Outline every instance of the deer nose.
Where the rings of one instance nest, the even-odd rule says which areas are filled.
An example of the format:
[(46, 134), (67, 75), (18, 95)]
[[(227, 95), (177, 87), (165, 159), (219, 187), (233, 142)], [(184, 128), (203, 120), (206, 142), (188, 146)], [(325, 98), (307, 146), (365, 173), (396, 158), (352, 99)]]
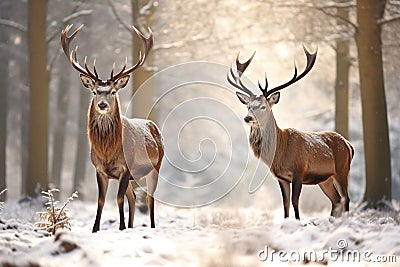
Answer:
[(252, 120), (252, 117), (250, 116), (246, 116), (244, 119), (245, 122), (248, 123)]
[(103, 102), (102, 102), (98, 104), (98, 107), (101, 109), (99, 110), (103, 110), (107, 108), (108, 104), (107, 104)]

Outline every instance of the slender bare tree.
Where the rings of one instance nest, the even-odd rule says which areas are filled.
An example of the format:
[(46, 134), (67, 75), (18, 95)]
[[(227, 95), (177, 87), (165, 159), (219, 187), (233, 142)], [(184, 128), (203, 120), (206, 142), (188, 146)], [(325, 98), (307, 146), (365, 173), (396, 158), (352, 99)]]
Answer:
[[(51, 173), (51, 181), (54, 188), (60, 188), (61, 184), (62, 169), (63, 163), (63, 155), (65, 143), (67, 118), (69, 97), (68, 97), (70, 86), (70, 77), (69, 72), (59, 74), (58, 81), (58, 88), (57, 103), (56, 122), (53, 141), (53, 155)], [(62, 72), (69, 67), (66, 61), (59, 61), (59, 70)]]
[[(9, 54), (5, 49), (1, 49), (3, 47), (8, 43), (9, 36), (8, 35), (8, 31), (2, 28), (0, 28), (0, 54), (2, 59), (2, 64), (0, 64), (0, 88), (4, 88), (3, 91), (3, 95), (0, 99), (0, 192), (6, 187), (6, 157), (7, 123), (7, 94), (8, 90), (9, 70), (8, 66), (9, 60)], [(5, 19), (6, 11), (6, 7), (0, 5), (0, 17)], [(6, 197), (6, 192), (0, 196), (0, 201), (5, 201)]]
[(356, 33), (356, 39), (358, 54), (360, 83), (363, 117), (363, 123), (364, 141), (366, 168), (366, 188), (364, 200), (368, 202), (371, 207), (376, 207), (379, 202), (383, 199), (391, 199), (391, 163), (389, 137), (383, 67), (382, 53), (381, 26), (379, 22), (383, 17), (385, 9), (386, 1), (378, 0), (359, 0), (357, 3), (357, 13), (358, 29)]
[[(339, 133), (347, 139), (349, 138), (349, 83), (350, 61), (350, 42), (347, 36), (346, 36), (336, 40), (336, 69), (335, 92), (335, 131)], [(337, 9), (337, 18), (336, 18), (338, 29), (343, 29), (349, 32), (348, 26), (345, 20), (349, 20), (349, 7), (338, 8)], [(347, 3), (347, 0), (337, 0), (338, 4)]]
[(26, 193), (30, 196), (36, 196), (38, 186), (42, 189), (47, 188), (48, 184), (48, 93), (49, 83), (48, 74), (46, 69), (47, 61), (46, 24), (46, 0), (29, 0), (28, 5), (28, 32), (29, 66), (30, 100), (30, 107), (28, 161), (28, 174), (29, 178), (26, 182)]

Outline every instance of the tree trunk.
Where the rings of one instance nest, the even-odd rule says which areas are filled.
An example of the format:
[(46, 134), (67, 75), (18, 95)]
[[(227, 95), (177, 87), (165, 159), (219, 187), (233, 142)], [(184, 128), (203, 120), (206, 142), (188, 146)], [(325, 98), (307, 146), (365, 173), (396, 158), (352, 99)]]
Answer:
[[(21, 195), (25, 197), (27, 193), (26, 190), (27, 186), (26, 183), (29, 178), (28, 171), (28, 154), (26, 151), (29, 145), (29, 124), (26, 122), (29, 122), (29, 97), (30, 93), (28, 87), (24, 86), (28, 84), (26, 78), (22, 78), (23, 83), (24, 85), (20, 94), (21, 110), (21, 152), (20, 150), (21, 156)], [(26, 65), (20, 67), (20, 71), (21, 75), (26, 75), (22, 77), (27, 77), (27, 72)]]
[(48, 74), (46, 69), (47, 61), (46, 25), (46, 0), (29, 0), (28, 5), (28, 26), (29, 60), (30, 96), (30, 114), (29, 127), (28, 172), (29, 178), (26, 183), (26, 194), (33, 197), (39, 193), (37, 189), (42, 190), (46, 189), (48, 185), (48, 92)]
[(359, 0), (357, 3), (357, 18), (359, 27), (356, 33), (356, 39), (359, 61), (359, 70), (362, 108), (363, 114), (363, 125), (365, 156), (366, 174), (366, 189), (364, 197), (365, 201), (369, 202), (369, 206), (376, 207), (382, 199), (391, 199), (391, 163), (388, 126), (384, 82), (382, 55), (381, 26), (377, 22), (383, 17), (386, 1), (378, 0)]
[[(7, 187), (6, 180), (6, 161), (7, 127), (7, 98), (9, 75), (9, 70), (8, 66), (9, 58), (7, 51), (1, 48), (0, 53), (2, 61), (0, 65), (0, 88), (2, 88), (3, 94), (0, 98), (0, 192)], [(8, 44), (8, 31), (4, 30), (0, 30), (0, 44)], [(2, 202), (6, 200), (6, 192), (0, 196), (0, 201)], [(0, 15), (3, 18), (5, 10), (1, 10)]]
[[(86, 168), (88, 155), (89, 151), (89, 147), (87, 133), (87, 111), (89, 103), (89, 98), (87, 90), (81, 88), (77, 88), (79, 91), (79, 120), (77, 144), (77, 148), (76, 152), (75, 161), (74, 181), (72, 190), (74, 191), (78, 189), (79, 183), (85, 179)], [(84, 197), (81, 193), (80, 198)]]
[[(153, 98), (154, 92), (152, 84), (149, 83), (152, 81), (147, 81), (146, 89), (139, 94), (134, 97), (132, 103), (132, 117), (144, 118), (153, 119), (154, 114), (149, 114), (150, 111), (153, 104)], [(140, 15), (141, 3), (143, 2), (139, 0), (131, 0), (131, 4), (133, 20), (133, 23), (140, 31), (147, 30), (147, 26), (151, 28), (152, 24), (152, 20), (144, 17)], [(149, 78), (153, 75), (153, 71), (144, 69), (143, 67), (136, 69), (132, 74), (133, 94), (135, 94), (140, 86)], [(137, 60), (140, 50), (143, 49), (142, 41), (137, 36), (133, 36), (133, 61)], [(150, 51), (150, 55), (147, 59), (145, 65), (150, 66), (152, 65), (152, 57)]]
[[(349, 40), (347, 39), (336, 40), (336, 72), (335, 95), (335, 131), (339, 133), (347, 139), (349, 138), (349, 132), (348, 128), (349, 114), (348, 110), (349, 108), (349, 73), (350, 69), (349, 52)], [(347, 8), (338, 8), (337, 15), (342, 18), (349, 19), (349, 13)], [(341, 19), (337, 19), (337, 25), (343, 27), (345, 23)], [(347, 2), (347, 0), (338, 0), (339, 3), (343, 2)]]
[[(65, 72), (60, 74), (59, 76), (57, 92), (58, 93), (57, 104), (57, 117), (56, 126), (54, 134), (53, 145), (53, 155), (51, 175), (51, 181), (54, 185), (55, 188), (60, 188), (61, 184), (61, 178), (63, 162), (63, 157), (65, 138), (67, 120), (68, 104), (68, 94), (70, 87), (70, 81), (69, 72)], [(69, 66), (67, 60), (60, 60), (60, 70), (67, 69)]]

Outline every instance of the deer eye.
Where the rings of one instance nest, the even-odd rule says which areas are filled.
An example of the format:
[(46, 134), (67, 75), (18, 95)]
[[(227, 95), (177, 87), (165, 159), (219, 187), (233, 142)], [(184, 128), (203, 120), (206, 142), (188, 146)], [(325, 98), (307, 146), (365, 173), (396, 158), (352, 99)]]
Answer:
[(96, 91), (93, 90), (92, 92), (95, 97), (97, 95)]
[(266, 106), (262, 106), (261, 109), (261, 110), (265, 110), (266, 108)]
[(116, 91), (112, 91), (111, 94), (114, 95), (116, 94)]

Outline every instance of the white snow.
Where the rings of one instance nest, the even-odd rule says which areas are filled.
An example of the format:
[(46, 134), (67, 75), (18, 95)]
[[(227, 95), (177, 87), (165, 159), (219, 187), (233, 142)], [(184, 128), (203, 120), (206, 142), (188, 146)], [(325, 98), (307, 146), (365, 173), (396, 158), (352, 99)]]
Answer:
[[(193, 209), (176, 209), (157, 203), (156, 216), (156, 229), (150, 229), (148, 216), (136, 211), (134, 228), (123, 231), (118, 230), (118, 212), (116, 206), (111, 203), (106, 203), (102, 219), (101, 230), (93, 235), (91, 231), (96, 209), (95, 203), (76, 200), (69, 205), (73, 219), (71, 232), (58, 231), (55, 238), (40, 230), (35, 230), (32, 214), (36, 210), (40, 210), (40, 203), (26, 204), (7, 203), (0, 222), (0, 266), (11, 264), (18, 266), (33, 264), (40, 266), (268, 266), (272, 260), (273, 266), (302, 265), (304, 261), (284, 262), (279, 259), (278, 252), (294, 257), (314, 250), (320, 256), (325, 251), (339, 251), (338, 240), (347, 244), (347, 251), (369, 255), (368, 260), (376, 260), (378, 256), (385, 255), (386, 260), (396, 260), (397, 263), (384, 263), (368, 262), (362, 259), (358, 262), (325, 259), (322, 263), (331, 266), (398, 266), (400, 259), (400, 212), (380, 212), (373, 210), (365, 210), (352, 206), (349, 213), (340, 218), (334, 218), (321, 215), (317, 218), (304, 216), (302, 220), (282, 219), (281, 206), (276, 210), (263, 210), (242, 208), (234, 209), (211, 206)], [(265, 262), (259, 260), (258, 255), (262, 250), (268, 250), (268, 256)], [(318, 264), (311, 259), (311, 265)]]

